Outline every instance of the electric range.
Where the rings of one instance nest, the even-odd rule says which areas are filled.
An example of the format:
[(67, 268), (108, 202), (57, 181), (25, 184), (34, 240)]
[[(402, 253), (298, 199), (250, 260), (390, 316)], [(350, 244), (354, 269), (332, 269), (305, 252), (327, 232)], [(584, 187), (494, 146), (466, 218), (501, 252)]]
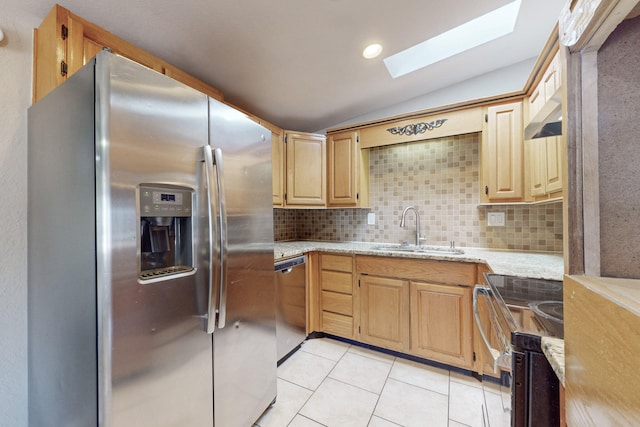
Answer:
[[(474, 290), (474, 313), (485, 342), (494, 358), (494, 366), (506, 373), (511, 384), (511, 425), (516, 427), (545, 426), (559, 425), (559, 381), (548, 361), (542, 352), (541, 341), (542, 336), (563, 337), (563, 290), (561, 281), (484, 273), (485, 281), (489, 286), (478, 285)], [(497, 335), (500, 349), (493, 349), (490, 338), (486, 336), (486, 328), (477, 314), (480, 297), (486, 298), (486, 305), (489, 310), (490, 330)]]

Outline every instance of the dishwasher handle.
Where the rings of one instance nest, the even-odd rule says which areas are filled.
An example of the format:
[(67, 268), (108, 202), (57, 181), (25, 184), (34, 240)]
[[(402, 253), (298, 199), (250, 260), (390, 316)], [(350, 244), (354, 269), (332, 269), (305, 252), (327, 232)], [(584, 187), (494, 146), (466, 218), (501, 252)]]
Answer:
[(280, 272), (283, 274), (287, 274), (291, 273), (294, 267), (299, 266), (306, 264), (306, 255), (303, 255), (283, 260), (279, 261), (274, 264), (274, 272)]

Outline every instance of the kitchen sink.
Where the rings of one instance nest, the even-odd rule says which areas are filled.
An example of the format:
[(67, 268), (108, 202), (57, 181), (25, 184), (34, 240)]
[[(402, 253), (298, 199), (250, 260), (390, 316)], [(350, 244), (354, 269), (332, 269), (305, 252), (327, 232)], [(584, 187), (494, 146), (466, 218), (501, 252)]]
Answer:
[(460, 255), (464, 254), (464, 250), (441, 246), (420, 246), (398, 245), (382, 245), (380, 246), (375, 246), (371, 249), (375, 251), (395, 252), (416, 253), (418, 254), (447, 256), (452, 255)]

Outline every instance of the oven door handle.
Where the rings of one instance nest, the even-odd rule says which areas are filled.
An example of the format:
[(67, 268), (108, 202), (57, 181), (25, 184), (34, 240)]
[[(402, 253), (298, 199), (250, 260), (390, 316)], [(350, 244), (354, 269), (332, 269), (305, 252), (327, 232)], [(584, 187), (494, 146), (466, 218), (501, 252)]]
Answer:
[[(495, 372), (499, 368), (511, 372), (511, 354), (507, 351), (503, 352), (492, 347), (490, 343), (489, 338), (483, 326), (479, 312), (479, 304), (478, 304), (480, 296), (490, 299), (490, 288), (486, 286), (476, 285), (473, 291), (473, 311), (476, 324), (487, 349), (489, 350), (493, 361), (493, 368)], [(491, 304), (488, 300), (487, 304)]]

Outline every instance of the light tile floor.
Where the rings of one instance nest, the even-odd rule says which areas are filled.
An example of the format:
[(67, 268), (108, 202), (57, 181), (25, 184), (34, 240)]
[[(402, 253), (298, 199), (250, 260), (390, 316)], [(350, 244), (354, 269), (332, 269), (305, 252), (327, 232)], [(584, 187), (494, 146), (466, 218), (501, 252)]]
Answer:
[(464, 426), (483, 427), (483, 410), (487, 412), (491, 427), (508, 427), (510, 422), (508, 412), (503, 411), (503, 404), (498, 385), (478, 380), (458, 372), (414, 362), (328, 338), (306, 340), (300, 349), (278, 368), (278, 394), (276, 402), (255, 424), (260, 427), (413, 427), (459, 427)]

